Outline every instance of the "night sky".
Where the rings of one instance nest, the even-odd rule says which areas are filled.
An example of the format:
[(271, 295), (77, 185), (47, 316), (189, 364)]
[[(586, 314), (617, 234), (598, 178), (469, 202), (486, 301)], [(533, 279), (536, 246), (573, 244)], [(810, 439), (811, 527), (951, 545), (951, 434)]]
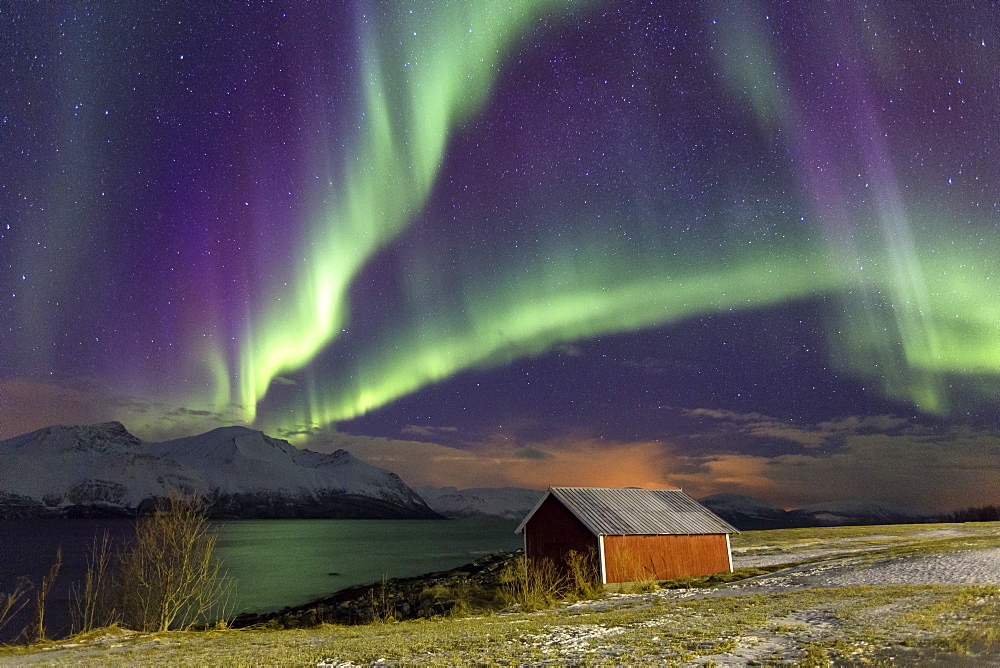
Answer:
[(143, 439), (158, 440), (240, 423), (321, 451), (340, 446), (400, 474), (409, 484), (680, 486), (697, 496), (720, 491), (744, 492), (788, 506), (835, 499), (881, 499), (937, 510), (1000, 502), (1000, 10), (990, 2), (572, 2), (567, 0), (211, 3), (118, 1), (101, 3), (19, 3), (0, 12), (0, 439), (52, 424), (119, 420)]

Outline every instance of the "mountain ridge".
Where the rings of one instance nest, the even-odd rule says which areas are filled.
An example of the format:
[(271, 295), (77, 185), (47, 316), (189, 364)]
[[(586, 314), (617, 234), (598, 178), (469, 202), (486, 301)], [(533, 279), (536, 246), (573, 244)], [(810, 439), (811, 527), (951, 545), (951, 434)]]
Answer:
[[(791, 510), (782, 509), (766, 501), (742, 494), (726, 492), (715, 494), (698, 499), (701, 504), (741, 530), (751, 530), (825, 526), (918, 523), (933, 521), (936, 516), (906, 506), (875, 501), (846, 500), (818, 503)], [(415, 488), (433, 510), (448, 517), (464, 517), (478, 515), (495, 516), (510, 519), (523, 519), (544, 495), (544, 491), (512, 487), (459, 489), (450, 486), (436, 487), (426, 485)]]
[(895, 524), (920, 523), (933, 521), (937, 516), (916, 510), (907, 506), (876, 501), (847, 500), (824, 502), (789, 510), (779, 508), (765, 501), (741, 494), (721, 493), (698, 499), (701, 503), (728, 522), (743, 530), (828, 526)]
[(242, 426), (222, 427), (205, 433), (162, 442), (144, 442), (133, 435), (118, 421), (90, 425), (50, 426), (0, 442), (0, 516), (98, 516), (135, 514), (173, 492), (201, 495), (210, 503), (210, 513), (216, 518), (439, 518), (420, 497), (394, 473), (360, 461), (345, 450), (327, 454), (297, 449), (288, 442)]
[(433, 510), (441, 514), (450, 517), (464, 517), (481, 515), (520, 520), (531, 511), (543, 495), (544, 491), (512, 487), (458, 489), (452, 486), (436, 487), (425, 485), (415, 489)]

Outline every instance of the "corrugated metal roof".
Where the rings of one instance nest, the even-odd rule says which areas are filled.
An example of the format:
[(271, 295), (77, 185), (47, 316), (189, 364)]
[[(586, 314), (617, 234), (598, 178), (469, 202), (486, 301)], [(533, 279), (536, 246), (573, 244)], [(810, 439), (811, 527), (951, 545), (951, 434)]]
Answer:
[[(740, 533), (737, 529), (720, 518), (679, 489), (657, 490), (628, 488), (551, 487), (542, 501), (551, 494), (561, 501), (594, 535), (635, 535)], [(540, 501), (517, 529), (518, 534), (541, 505)]]

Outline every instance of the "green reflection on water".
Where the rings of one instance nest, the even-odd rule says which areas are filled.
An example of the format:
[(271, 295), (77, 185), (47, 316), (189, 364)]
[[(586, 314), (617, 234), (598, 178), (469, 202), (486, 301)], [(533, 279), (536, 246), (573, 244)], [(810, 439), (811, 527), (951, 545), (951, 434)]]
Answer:
[(213, 523), (219, 530), (217, 552), (229, 573), (237, 581), (236, 612), (264, 612), (306, 603), (346, 587), (378, 581), (383, 578), (404, 577), (453, 568), (488, 553), (513, 550), (522, 546), (522, 538), (514, 533), (517, 521), (486, 517), (442, 520), (244, 520)]

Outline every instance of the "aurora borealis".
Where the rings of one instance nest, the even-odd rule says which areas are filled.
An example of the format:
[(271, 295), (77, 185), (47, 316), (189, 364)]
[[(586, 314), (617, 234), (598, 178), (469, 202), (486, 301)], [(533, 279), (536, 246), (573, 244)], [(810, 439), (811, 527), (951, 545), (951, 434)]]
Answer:
[(0, 438), (57, 421), (116, 418), (150, 438), (239, 421), (300, 442), (353, 435), (427, 442), (459, 451), (497, 448), (507, 438), (517, 451), (544, 452), (642, 451), (643, 466), (668, 466), (659, 443), (676, 453), (762, 455), (750, 441), (716, 442), (701, 432), (704, 416), (741, 415), (726, 424), (795, 423), (798, 436), (776, 436), (774, 456), (787, 456), (820, 433), (830, 453), (844, 452), (843, 429), (820, 426), (859, 415), (867, 437), (875, 414), (906, 416), (908, 433), (957, 425), (992, 444), (1000, 405), (1000, 115), (1000, 11), (993, 3), (729, 2), (657, 3), (528, 0), (471, 2), (250, 3), (247, 8), (152, 2), (21, 5), (3, 10), (0, 213)]

